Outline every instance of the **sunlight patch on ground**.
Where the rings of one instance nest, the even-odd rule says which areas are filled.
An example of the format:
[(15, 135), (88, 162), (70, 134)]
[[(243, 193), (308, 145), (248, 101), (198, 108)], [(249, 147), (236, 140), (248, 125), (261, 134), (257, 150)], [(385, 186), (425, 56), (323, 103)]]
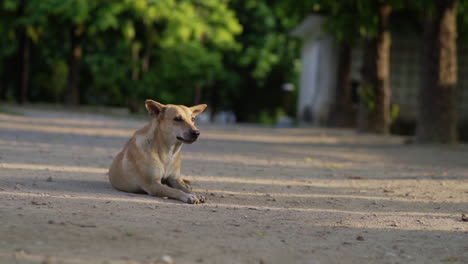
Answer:
[[(361, 185), (369, 187), (370, 186), (390, 188), (406, 187), (412, 185), (416, 185), (424, 183), (439, 184), (430, 179), (392, 179), (388, 180), (370, 179), (360, 179), (356, 180), (350, 179), (306, 179), (302, 180), (287, 178), (275, 178), (275, 179), (235, 176), (188, 175), (184, 177), (192, 181), (219, 183), (259, 184), (264, 185), (287, 186), (299, 186), (322, 187), (351, 188), (360, 188)], [(0, 168), (24, 170), (41, 170), (63, 172), (78, 172), (85, 173), (104, 174), (108, 172), (108, 168), (102, 168), (79, 166), (63, 166), (44, 164), (16, 163), (0, 163)], [(468, 180), (457, 180), (457, 186), (462, 189), (468, 187)]]
[(339, 139), (335, 137), (316, 135), (318, 136), (298, 136), (276, 135), (262, 135), (258, 133), (254, 133), (240, 132), (236, 133), (222, 132), (213, 132), (210, 131), (202, 133), (202, 137), (205, 139), (215, 140), (232, 141), (257, 142), (255, 143), (302, 143), (329, 144), (336, 144), (341, 143)]
[(17, 150), (22, 150), (27, 151), (32, 150), (55, 151), (55, 148), (64, 148), (68, 150), (102, 152), (107, 153), (111, 152), (116, 153), (121, 150), (121, 148), (113, 147), (86, 146), (71, 145), (55, 143), (30, 142), (18, 141), (10, 141), (0, 140), (0, 149)]
[(134, 130), (119, 129), (113, 128), (93, 128), (85, 127), (87, 128), (74, 127), (60, 126), (42, 125), (28, 124), (24, 124), (5, 122), (0, 122), (0, 128), (5, 130), (18, 131), (18, 130), (32, 132), (30, 131), (38, 132), (42, 132), (56, 134), (86, 135), (87, 136), (99, 136), (120, 137), (129, 138), (133, 134)]
[[(101, 258), (88, 258), (72, 257), (54, 256), (50, 256), (20, 251), (18, 252), (12, 252), (4, 253), (0, 252), (0, 261), (1, 259), (13, 261), (7, 263), (45, 263), (43, 264), (50, 263), (77, 264), (101, 263), (118, 264), (127, 264), (132, 263), (136, 264), (141, 263), (150, 263), (148, 262), (137, 262), (133, 260), (127, 259), (125, 260)], [(160, 263), (155, 261), (154, 263)]]
[(17, 122), (15, 123), (34, 124), (46, 124), (63, 126), (66, 125), (71, 125), (87, 127), (91, 126), (100, 127), (111, 127), (120, 125), (124, 122), (118, 120), (114, 121), (108, 120), (83, 119), (78, 119), (59, 117), (44, 117), (36, 118), (38, 117), (18, 116), (12, 115), (0, 114), (0, 121), (9, 121), (10, 123)]
[(37, 164), (15, 163), (0, 163), (0, 168), (11, 169), (35, 170), (46, 170), (50, 171), (69, 172), (74, 172), (93, 173), (100, 174), (107, 173), (108, 169), (106, 168), (95, 168), (91, 167), (73, 166), (63, 166), (47, 165)]
[[(87, 135), (125, 137), (130, 137), (137, 128), (131, 130), (118, 128), (106, 128), (119, 123), (108, 121), (84, 120), (78, 120), (59, 118), (39, 118), (15, 116), (0, 114), (0, 128), (10, 130), (17, 130), (43, 132), (49, 133), (60, 134)], [(265, 143), (300, 143), (335, 144), (340, 142), (338, 138), (324, 135), (306, 136), (269, 135), (263, 135), (258, 133), (246, 132), (226, 132), (228, 131), (219, 132), (208, 131), (201, 134), (204, 139), (232, 141), (254, 142)], [(71, 125), (79, 125), (84, 127), (69, 126)], [(95, 127), (97, 126), (105, 126), (103, 127)]]
[(309, 160), (306, 158), (302, 159), (280, 158), (273, 159), (254, 157), (249, 156), (245, 155), (225, 154), (218, 155), (214, 154), (202, 154), (186, 153), (181, 155), (183, 160), (198, 161), (207, 161), (225, 163), (237, 163), (245, 165), (266, 166), (274, 166), (297, 167), (306, 168), (310, 167), (333, 168), (340, 168), (349, 167), (353, 164), (349, 162), (343, 163), (345, 162), (325, 162), (319, 159)]
[[(435, 227), (428, 225), (418, 227), (410, 226), (412, 227), (401, 226), (397, 227), (385, 226), (388, 221), (388, 216), (395, 220), (395, 217), (400, 218), (397, 220), (402, 222), (413, 221), (415, 216), (419, 219), (424, 218), (424, 221), (436, 221), (449, 220), (456, 217), (455, 215), (446, 213), (414, 212), (386, 212), (364, 211), (356, 211), (322, 208), (311, 208), (283, 207), (233, 204), (223, 203), (208, 203), (196, 205), (192, 205), (173, 201), (169, 202), (159, 198), (141, 195), (146, 198), (134, 197), (127, 197), (123, 198), (114, 196), (105, 196), (101, 195), (97, 196), (75, 195), (58, 195), (14, 192), (0, 191), (0, 196), (4, 195), (37, 198), (51, 198), (77, 200), (109, 201), (133, 203), (150, 204), (191, 207), (195, 206), (199, 207), (220, 208), (218, 207), (228, 208), (232, 208), (263, 211), (285, 211), (303, 213), (325, 213), (330, 214), (324, 221), (320, 222), (311, 223), (311, 225), (318, 226), (335, 226), (336, 222), (342, 217), (353, 216), (371, 216), (375, 217), (375, 226), (367, 226), (366, 228), (376, 229), (407, 230), (422, 230), (455, 231), (451, 229), (441, 226)], [(349, 219), (346, 223), (348, 227), (360, 227), (359, 221)], [(464, 232), (463, 223), (461, 223), (458, 232)], [(335, 219), (332, 221), (329, 219)]]
[(293, 198), (334, 198), (357, 199), (363, 199), (371, 201), (380, 200), (378, 201), (407, 202), (430, 203), (432, 202), (426, 199), (415, 198), (409, 199), (404, 197), (392, 196), (385, 196), (361, 195), (340, 194), (332, 193), (334, 194), (326, 193), (313, 193), (309, 192), (299, 193), (283, 193), (261, 192), (232, 191), (228, 191), (216, 189), (210, 189), (200, 188), (198, 189), (193, 189), (194, 192), (201, 192), (219, 194), (227, 195), (244, 196), (269, 197), (276, 197)]

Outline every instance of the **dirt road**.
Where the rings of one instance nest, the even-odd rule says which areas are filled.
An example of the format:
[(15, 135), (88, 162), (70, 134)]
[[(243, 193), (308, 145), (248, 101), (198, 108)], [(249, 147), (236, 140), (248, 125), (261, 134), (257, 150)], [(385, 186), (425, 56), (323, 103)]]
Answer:
[(106, 173), (112, 159), (135, 130), (145, 122), (89, 114), (29, 109), (15, 110), (23, 112), (24, 116), (0, 114), (0, 263), (169, 263), (171, 258), (176, 263), (300, 263), (308, 264), (343, 263), (468, 263), (468, 222), (462, 222), (462, 214), (468, 214), (468, 146), (446, 147), (403, 145), (403, 138), (358, 135), (350, 131), (310, 128), (276, 129), (239, 125), (226, 127), (201, 125), (201, 138), (197, 143), (183, 147), (183, 172), (197, 191), (205, 194), (209, 200), (205, 205), (190, 205), (175, 201), (116, 191), (109, 184)]

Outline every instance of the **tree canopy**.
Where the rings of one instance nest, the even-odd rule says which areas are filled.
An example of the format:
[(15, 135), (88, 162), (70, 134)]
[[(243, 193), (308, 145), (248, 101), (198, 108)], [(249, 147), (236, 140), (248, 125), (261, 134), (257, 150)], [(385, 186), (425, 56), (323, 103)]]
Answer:
[[(69, 91), (67, 85), (77, 85), (81, 104), (125, 105), (136, 111), (141, 108), (141, 101), (149, 97), (168, 103), (191, 104), (201, 100), (210, 101), (215, 108), (234, 107), (235, 103), (247, 99), (246, 91), (253, 91), (257, 94), (270, 93), (274, 99), (272, 103), (238, 109), (241, 119), (254, 121), (258, 113), (264, 110), (273, 112), (281, 91), (279, 82), (292, 82), (298, 69), (288, 65), (297, 61), (298, 44), (287, 37), (287, 31), (294, 25), (286, 14), (281, 14), (280, 9), (260, 1), (192, 0), (179, 1), (173, 0), (126, 0), (122, 1), (94, 0), (30, 0), (26, 1), (4, 0), (0, 5), (0, 65), (1, 70), (11, 64), (20, 65), (23, 75), (2, 74), (0, 86), (2, 99), (11, 99), (17, 96), (18, 80), (27, 77), (27, 97), (29, 101), (62, 102)], [(73, 70), (79, 78), (70, 80)], [(251, 112), (254, 116), (247, 116), (246, 112)]]
[[(281, 88), (284, 83), (297, 83), (300, 66), (299, 55), (300, 43), (288, 34), (306, 16), (311, 13), (326, 14), (325, 28), (341, 43), (352, 46), (358, 41), (377, 37), (379, 25), (377, 7), (380, 2), (388, 3), (392, 8), (390, 30), (422, 30), (422, 19), (426, 13), (434, 9), (436, 0), (426, 1), (383, 0), (379, 1), (353, 0), (310, 0), (302, 1), (280, 0), (265, 1), (251, 0), (62, 0), (1, 0), (0, 6), (0, 99), (7, 100), (62, 103), (70, 93), (76, 93), (70, 102), (93, 105), (127, 106), (133, 111), (141, 110), (143, 99), (151, 98), (167, 103), (191, 104), (205, 102), (215, 111), (226, 108), (234, 110), (240, 121), (264, 121), (269, 124), (283, 110), (294, 116), (295, 109), (291, 107), (284, 109), (285, 92)], [(466, 39), (468, 35), (468, 1), (458, 1), (458, 28), (461, 38)], [(370, 108), (375, 107), (371, 94), (364, 94)]]

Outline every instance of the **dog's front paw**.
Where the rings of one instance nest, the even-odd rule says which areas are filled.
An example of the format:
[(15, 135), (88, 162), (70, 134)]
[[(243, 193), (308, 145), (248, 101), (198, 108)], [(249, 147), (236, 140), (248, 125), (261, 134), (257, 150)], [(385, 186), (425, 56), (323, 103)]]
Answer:
[(197, 204), (201, 203), (201, 202), (196, 194), (190, 193), (186, 194), (183, 198), (183, 201), (190, 204)]
[(195, 196), (196, 194), (196, 196), (201, 203), (204, 203), (206, 200), (205, 196), (201, 195), (202, 194), (193, 193)]

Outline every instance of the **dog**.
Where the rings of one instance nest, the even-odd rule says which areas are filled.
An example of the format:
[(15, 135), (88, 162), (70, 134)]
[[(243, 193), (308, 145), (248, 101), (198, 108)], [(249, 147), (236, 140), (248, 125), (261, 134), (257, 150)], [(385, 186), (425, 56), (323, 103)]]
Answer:
[(181, 163), (180, 152), (182, 145), (194, 143), (201, 134), (195, 125), (195, 117), (203, 112), (208, 105), (202, 104), (191, 107), (180, 105), (162, 104), (149, 99), (145, 101), (145, 106), (152, 119), (147, 125), (136, 131), (126, 144), (123, 149), (114, 159), (108, 173), (112, 186), (118, 190), (133, 193), (146, 193), (153, 196), (170, 198), (191, 204), (205, 203), (206, 199), (202, 194), (192, 193), (188, 181), (183, 180), (181, 176)]

